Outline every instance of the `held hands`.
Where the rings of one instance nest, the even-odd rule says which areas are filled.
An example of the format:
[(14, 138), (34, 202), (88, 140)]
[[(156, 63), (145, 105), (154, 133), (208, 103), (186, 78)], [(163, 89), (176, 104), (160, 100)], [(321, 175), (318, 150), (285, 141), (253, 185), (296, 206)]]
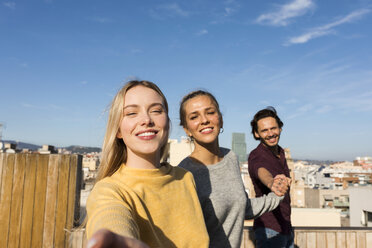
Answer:
[(288, 190), (291, 183), (291, 179), (282, 174), (278, 174), (280, 175), (275, 176), (269, 184), (268, 186), (271, 190), (273, 192), (277, 195), (279, 196), (283, 196)]
[(147, 245), (140, 241), (133, 238), (125, 237), (114, 233), (106, 229), (101, 229), (94, 233), (93, 235), (88, 241), (86, 248), (149, 248)]

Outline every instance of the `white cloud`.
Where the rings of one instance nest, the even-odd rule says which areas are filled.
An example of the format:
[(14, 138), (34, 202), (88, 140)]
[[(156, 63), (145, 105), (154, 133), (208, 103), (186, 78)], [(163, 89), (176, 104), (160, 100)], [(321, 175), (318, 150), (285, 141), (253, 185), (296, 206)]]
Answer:
[(305, 43), (312, 39), (331, 34), (335, 32), (332, 28), (343, 24), (352, 22), (360, 18), (371, 11), (370, 9), (362, 9), (353, 12), (346, 16), (338, 20), (322, 26), (314, 28), (308, 32), (299, 36), (290, 38), (288, 41), (287, 45), (294, 44), (300, 44)]
[(164, 18), (164, 16), (173, 17), (181, 16), (182, 17), (188, 17), (190, 13), (184, 10), (176, 3), (172, 3), (170, 4), (166, 4), (156, 7), (156, 10), (152, 10), (151, 13), (152, 17), (157, 18)]
[(140, 49), (139, 49), (133, 48), (135, 49), (131, 49), (131, 53), (136, 54), (144, 52)]
[(313, 0), (295, 0), (291, 2), (281, 6), (276, 12), (272, 12), (264, 14), (261, 14), (256, 20), (257, 23), (277, 26), (285, 26), (289, 24), (289, 20), (296, 17), (304, 15), (304, 14), (315, 6), (315, 4), (311, 1)]
[(107, 18), (103, 17), (94, 17), (89, 19), (91, 20), (91, 21), (103, 24), (105, 23), (109, 23), (112, 22), (112, 19)]
[(301, 116), (314, 109), (314, 105), (311, 103), (307, 103), (309, 104), (306, 104), (296, 109), (294, 113), (289, 116), (288, 115), (288, 119), (291, 119)]
[(230, 7), (226, 7), (224, 8), (225, 12), (224, 16), (230, 16), (234, 14), (236, 11), (237, 13), (237, 9), (238, 7), (236, 6), (228, 6)]
[(200, 30), (200, 31), (195, 34), (199, 36), (200, 36), (208, 34), (208, 30), (204, 29), (202, 30)]
[(298, 102), (298, 100), (293, 98), (291, 99), (289, 99), (284, 102), (286, 104), (294, 104)]
[(40, 106), (27, 103), (21, 103), (21, 106), (25, 108), (33, 109), (38, 110), (63, 110), (66, 108), (53, 104), (52, 104)]
[(10, 9), (14, 10), (16, 7), (16, 3), (14, 2), (5, 2), (2, 4)]
[(40, 108), (36, 106), (28, 103), (21, 103), (21, 106), (27, 108)]
[(333, 109), (333, 107), (329, 105), (325, 105), (320, 107), (316, 110), (317, 113), (321, 113), (321, 114), (329, 112)]

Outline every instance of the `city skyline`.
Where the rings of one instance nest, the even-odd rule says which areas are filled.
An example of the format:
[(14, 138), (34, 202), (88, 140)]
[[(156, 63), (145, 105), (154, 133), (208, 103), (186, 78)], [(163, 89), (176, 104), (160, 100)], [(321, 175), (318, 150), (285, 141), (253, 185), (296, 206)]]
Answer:
[(220, 136), (220, 146), (231, 147), (233, 132), (245, 133), (248, 154), (258, 144), (250, 133), (250, 121), (257, 111), (268, 106), (274, 106), (284, 124), (280, 145), (291, 149), (292, 158), (328, 160), (352, 160), (359, 156), (372, 156), (370, 125), (372, 121), (372, 44), (372, 0), (340, 1), (287, 0), (283, 1), (187, 1), (136, 2), (128, 1), (63, 1), (45, 0), (36, 2), (0, 1), (0, 30), (2, 37), (0, 46), (0, 122), (5, 124), (2, 134), (4, 140), (17, 140), (38, 145), (47, 144), (58, 146), (80, 145), (98, 147), (102, 144), (107, 116), (107, 107), (118, 89), (129, 79), (139, 79), (152, 81), (159, 85), (166, 96), (170, 107), (169, 115), (172, 123), (170, 138), (177, 139), (185, 135), (179, 124), (178, 109), (181, 98), (191, 90), (205, 89), (214, 94), (219, 102), (224, 119), (224, 131)]

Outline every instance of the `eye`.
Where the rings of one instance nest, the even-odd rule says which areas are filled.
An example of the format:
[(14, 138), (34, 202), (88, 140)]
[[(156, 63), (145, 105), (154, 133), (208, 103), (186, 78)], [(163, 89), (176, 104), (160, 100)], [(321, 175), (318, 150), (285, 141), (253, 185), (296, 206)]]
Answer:
[(138, 113), (136, 112), (131, 111), (129, 112), (124, 113), (124, 116), (129, 116), (127, 117), (134, 116)]
[(215, 114), (215, 111), (211, 111), (207, 112), (207, 114), (211, 115)]
[(190, 116), (190, 120), (194, 120), (198, 117), (195, 115), (194, 116)]
[(164, 112), (165, 111), (161, 108), (154, 108), (156, 109), (152, 109), (151, 112), (152, 113), (160, 114)]

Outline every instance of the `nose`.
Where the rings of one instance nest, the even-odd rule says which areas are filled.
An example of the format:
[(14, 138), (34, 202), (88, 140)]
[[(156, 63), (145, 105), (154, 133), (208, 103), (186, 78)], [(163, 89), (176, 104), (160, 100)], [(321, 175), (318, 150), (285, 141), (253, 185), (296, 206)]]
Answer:
[(210, 122), (209, 121), (206, 115), (202, 114), (204, 115), (201, 115), (201, 120), (202, 124), (206, 124)]
[(143, 113), (141, 117), (141, 125), (149, 125), (153, 123), (151, 116), (150, 117), (149, 113), (145, 112), (147, 113)]
[(274, 135), (274, 132), (272, 130), (268, 130), (268, 136), (270, 136), (270, 137)]

